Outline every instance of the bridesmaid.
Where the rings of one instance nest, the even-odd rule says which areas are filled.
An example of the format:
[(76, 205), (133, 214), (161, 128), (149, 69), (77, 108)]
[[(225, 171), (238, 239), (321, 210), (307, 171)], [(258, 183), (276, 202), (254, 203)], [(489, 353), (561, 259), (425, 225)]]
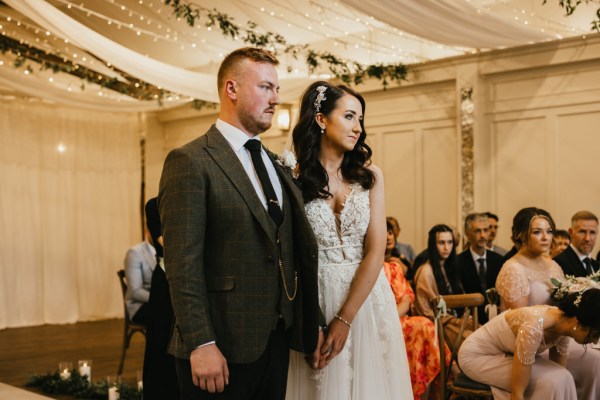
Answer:
[[(597, 342), (600, 334), (600, 290), (590, 280), (591, 285), (565, 296), (558, 303), (558, 307), (546, 305), (529, 306), (507, 311), (493, 319), (468, 337), (459, 350), (459, 362), (462, 369), (471, 379), (491, 385), (495, 400), (505, 399), (518, 400), (526, 399), (535, 400), (548, 400), (552, 399), (577, 400), (576, 385), (572, 375), (566, 369), (570, 338), (581, 344)], [(549, 348), (549, 360), (536, 355)], [(585, 397), (585, 399), (596, 399), (596, 397)], [(598, 373), (594, 369), (591, 373)]]
[[(520, 210), (513, 219), (512, 238), (519, 251), (504, 264), (497, 278), (496, 287), (501, 299), (503, 309), (513, 309), (535, 305), (552, 304), (551, 293), (553, 287), (551, 279), (564, 280), (564, 275), (560, 266), (549, 257), (549, 253), (555, 229), (555, 224), (550, 214), (545, 210), (533, 207), (529, 207)], [(570, 340), (567, 368), (574, 377), (577, 389), (577, 398), (583, 400), (596, 399), (600, 398), (600, 377), (597, 372), (600, 368), (600, 351), (589, 351)], [(548, 358), (547, 352), (544, 357)]]

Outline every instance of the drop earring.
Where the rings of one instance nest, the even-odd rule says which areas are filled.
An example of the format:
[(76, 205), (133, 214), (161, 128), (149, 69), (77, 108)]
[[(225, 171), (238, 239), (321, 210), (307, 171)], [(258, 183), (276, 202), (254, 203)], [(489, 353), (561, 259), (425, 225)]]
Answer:
[(323, 127), (321, 127), (321, 134), (325, 134), (325, 128)]

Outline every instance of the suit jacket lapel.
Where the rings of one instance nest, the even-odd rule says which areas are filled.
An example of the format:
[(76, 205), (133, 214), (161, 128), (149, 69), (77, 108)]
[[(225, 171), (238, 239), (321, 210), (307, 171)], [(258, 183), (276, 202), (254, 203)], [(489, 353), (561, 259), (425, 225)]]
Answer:
[(238, 191), (246, 203), (251, 212), (255, 217), (264, 230), (268, 233), (272, 230), (269, 226), (269, 216), (261, 202), (247, 174), (230, 145), (216, 127), (212, 126), (207, 133), (208, 145), (206, 149), (209, 154)]

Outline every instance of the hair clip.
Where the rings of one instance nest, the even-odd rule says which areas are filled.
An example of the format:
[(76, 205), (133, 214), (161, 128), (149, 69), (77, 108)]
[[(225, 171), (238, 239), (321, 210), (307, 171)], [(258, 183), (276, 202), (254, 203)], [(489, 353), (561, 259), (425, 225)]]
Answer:
[(314, 102), (315, 112), (320, 112), (321, 104), (322, 101), (326, 100), (325, 93), (327, 87), (323, 85), (316, 87), (316, 90), (318, 93), (316, 98)]

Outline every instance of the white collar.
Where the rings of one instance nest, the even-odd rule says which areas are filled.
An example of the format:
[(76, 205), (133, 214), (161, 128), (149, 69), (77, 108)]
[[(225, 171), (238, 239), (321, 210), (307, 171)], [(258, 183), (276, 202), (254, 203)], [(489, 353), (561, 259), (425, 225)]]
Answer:
[(245, 143), (250, 139), (255, 139), (260, 141), (259, 134), (251, 138), (248, 135), (238, 128), (218, 118), (215, 125), (232, 147), (236, 153), (240, 151), (244, 146)]
[(486, 254), (487, 250), (484, 249), (484, 253), (481, 256), (472, 250), (471, 246), (469, 246), (469, 250), (473, 259), (476, 264), (480, 258), (484, 258), (486, 261)]
[(584, 260), (582, 259), (589, 258), (587, 257), (591, 258), (590, 255), (587, 255), (583, 254), (576, 249), (571, 243), (570, 246), (582, 262)]

